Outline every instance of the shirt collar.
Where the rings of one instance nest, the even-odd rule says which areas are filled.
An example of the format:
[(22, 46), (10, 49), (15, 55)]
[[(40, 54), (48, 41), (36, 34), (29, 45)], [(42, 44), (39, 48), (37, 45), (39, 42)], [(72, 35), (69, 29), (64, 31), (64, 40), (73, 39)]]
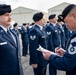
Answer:
[(61, 28), (62, 28), (62, 25), (58, 23)]
[(1, 28), (6, 32), (7, 32), (7, 30), (4, 26), (0, 25)]
[(44, 29), (43, 28), (43, 26), (41, 26), (38, 24), (35, 25), (39, 26), (40, 30)]
[(53, 26), (56, 26), (56, 24), (51, 22), (52, 25), (53, 23)]

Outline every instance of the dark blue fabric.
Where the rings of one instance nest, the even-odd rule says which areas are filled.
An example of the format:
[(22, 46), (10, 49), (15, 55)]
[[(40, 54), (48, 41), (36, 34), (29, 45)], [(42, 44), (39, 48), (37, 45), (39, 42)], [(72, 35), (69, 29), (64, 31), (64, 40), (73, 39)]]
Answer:
[(40, 44), (43, 48), (47, 49), (47, 36), (46, 38), (47, 35), (41, 30), (40, 30), (39, 26), (35, 25), (30, 31), (30, 37), (32, 36), (32, 37), (35, 36), (35, 39), (33, 41), (31, 38), (29, 39), (29, 43), (30, 57), (30, 64), (38, 64), (40, 66), (46, 66), (48, 62), (49, 61), (45, 60), (41, 52), (36, 49), (39, 47)]
[(50, 32), (49, 36), (48, 34), (49, 38), (48, 40), (49, 40), (48, 44), (49, 48), (48, 47), (49, 50), (54, 52), (55, 48), (60, 46), (60, 42), (58, 30), (57, 30), (56, 26), (52, 26), (54, 25), (50, 23), (50, 24), (45, 27), (46, 33), (49, 33)]
[[(17, 37), (12, 30), (12, 34), (16, 37), (17, 45), (13, 43), (15, 42), (12, 42), (11, 38), (0, 26), (0, 71), (0, 75), (23, 75), (22, 67), (21, 63), (20, 54), (20, 47), (19, 42)], [(2, 43), (3, 43), (5, 44), (1, 44)], [(7, 42), (5, 43), (3, 42)]]
[(46, 75), (46, 67), (48, 63), (47, 59), (46, 61), (45, 58), (43, 56), (42, 52), (37, 50), (37, 49), (39, 46), (39, 45), (46, 49), (49, 48), (47, 46), (48, 42), (47, 44), (48, 40), (47, 39), (48, 37), (44, 30), (45, 29), (39, 29), (41, 28), (37, 25), (36, 25), (30, 30), (29, 35), (29, 43), (30, 57), (30, 66), (32, 64), (36, 64), (39, 66), (35, 69), (34, 67), (34, 75)]
[(26, 29), (23, 27), (21, 27), (21, 33), (22, 45), (23, 46), (22, 51), (22, 55), (25, 56), (28, 54), (28, 49), (29, 39), (29, 35), (27, 27)]
[[(67, 50), (65, 54), (63, 54), (65, 55), (61, 57), (56, 55), (51, 55), (50, 58), (50, 62), (51, 66), (55, 68), (56, 69), (62, 70), (66, 71), (66, 75), (76, 75), (76, 53), (72, 54), (69, 53), (69, 46), (70, 48), (71, 49), (73, 46), (74, 50), (76, 50), (75, 46), (76, 47), (75, 37), (76, 39), (76, 33), (74, 33), (70, 38), (68, 44)], [(72, 47), (71, 47), (70, 45), (72, 44)], [(75, 43), (72, 43), (73, 41)], [(75, 45), (74, 46), (74, 44), (75, 44)], [(72, 51), (72, 52), (73, 52), (74, 51)], [(71, 52), (71, 51), (70, 51), (70, 52)]]
[(62, 29), (60, 25), (55, 26), (57, 27), (59, 34), (61, 42), (61, 48), (64, 48), (65, 50), (65, 34), (63, 26)]

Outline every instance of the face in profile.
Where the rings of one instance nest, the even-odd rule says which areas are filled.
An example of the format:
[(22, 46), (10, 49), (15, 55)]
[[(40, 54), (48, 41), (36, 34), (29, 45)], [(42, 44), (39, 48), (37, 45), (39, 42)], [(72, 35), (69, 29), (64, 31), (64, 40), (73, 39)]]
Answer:
[(0, 24), (5, 26), (9, 26), (11, 23), (11, 13), (5, 13), (5, 14), (0, 16)]
[(76, 13), (75, 15), (73, 14), (69, 15), (67, 15), (64, 20), (64, 21), (69, 29), (74, 30), (72, 31), (76, 30)]

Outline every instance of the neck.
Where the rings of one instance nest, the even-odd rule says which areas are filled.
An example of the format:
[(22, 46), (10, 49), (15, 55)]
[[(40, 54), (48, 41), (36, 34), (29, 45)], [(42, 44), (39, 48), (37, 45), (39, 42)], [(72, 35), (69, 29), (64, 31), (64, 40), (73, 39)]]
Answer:
[(44, 25), (40, 23), (35, 23), (43, 27)]
[(9, 26), (1, 25), (2, 26), (6, 28), (7, 30)]
[(11, 24), (6, 24), (0, 23), (0, 25), (6, 28), (7, 30), (8, 28), (10, 25)]

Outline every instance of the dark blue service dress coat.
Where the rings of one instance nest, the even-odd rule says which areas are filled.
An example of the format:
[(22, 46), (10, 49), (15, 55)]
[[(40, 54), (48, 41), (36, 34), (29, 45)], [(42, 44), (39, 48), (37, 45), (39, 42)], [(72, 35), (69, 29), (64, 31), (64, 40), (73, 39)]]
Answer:
[(47, 40), (49, 40), (48, 44), (48, 48), (49, 50), (54, 52), (54, 51), (56, 47), (60, 47), (60, 40), (58, 31), (56, 27), (57, 26), (55, 26), (51, 23), (45, 27), (46, 32), (49, 37), (49, 39)]
[(30, 64), (38, 64), (38, 66), (46, 66), (48, 62), (49, 61), (45, 60), (41, 52), (36, 49), (40, 46), (39, 45), (46, 49), (47, 49), (47, 38), (45, 33), (41, 30), (39, 26), (35, 25), (30, 31), (29, 37), (30, 35), (29, 39), (29, 43), (30, 57)]
[(76, 75), (76, 33), (74, 33), (70, 38), (68, 43), (66, 53), (65, 52), (64, 56), (60, 56), (54, 55), (52, 54), (50, 57), (50, 63), (53, 68), (53, 69), (57, 69), (66, 71), (66, 75)]
[(28, 50), (29, 38), (29, 31), (27, 27), (26, 28), (22, 27), (21, 28), (21, 36), (23, 49), (22, 50), (22, 55), (25, 56), (28, 54)]
[(56, 27), (57, 27), (59, 33), (60, 39), (61, 47), (65, 49), (65, 35), (64, 28), (58, 24)]
[(17, 35), (19, 38), (19, 30), (14, 28), (15, 29), (12, 29)]
[(20, 51), (20, 47), (19, 43), (18, 38), (13, 31), (11, 31), (13, 35), (14, 35), (16, 39), (16, 44), (9, 35), (0, 27), (0, 75), (23, 75), (22, 67), (21, 64)]

